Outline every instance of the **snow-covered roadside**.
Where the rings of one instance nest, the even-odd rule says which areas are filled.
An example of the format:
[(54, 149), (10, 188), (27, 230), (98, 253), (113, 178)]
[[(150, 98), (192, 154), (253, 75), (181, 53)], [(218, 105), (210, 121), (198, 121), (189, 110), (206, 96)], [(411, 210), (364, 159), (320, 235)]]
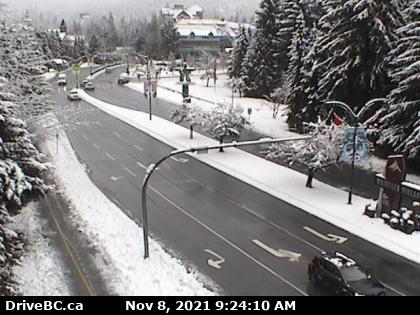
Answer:
[(52, 81), (57, 75), (57, 71), (55, 70), (47, 72), (46, 72), (41, 75), (41, 77), (44, 79), (42, 80), (48, 81)]
[(181, 261), (172, 257), (162, 249), (160, 244), (152, 240), (150, 242), (150, 258), (146, 260), (143, 257), (143, 242), (142, 229), (131, 220), (96, 187), (90, 180), (83, 166), (78, 160), (65, 133), (61, 132), (59, 153), (57, 157), (55, 139), (50, 138), (46, 142), (46, 146), (49, 153), (53, 158), (55, 167), (55, 174), (60, 187), (72, 205), (73, 222), (89, 241), (91, 246), (95, 248), (98, 253), (97, 261), (102, 275), (112, 291), (119, 295), (212, 295), (213, 293), (204, 287), (203, 277), (197, 273), (188, 271)]
[[(105, 73), (106, 69), (103, 69), (99, 71), (92, 75), (87, 76), (86, 80), (93, 80), (97, 78), (99, 76)], [(124, 66), (122, 65), (116, 65), (114, 66), (113, 66), (106, 68), (111, 70)]]
[[(234, 98), (234, 103), (242, 107), (247, 118), (250, 118), (251, 125), (254, 130), (264, 135), (272, 137), (292, 137), (299, 136), (299, 134), (289, 131), (286, 121), (286, 108), (282, 106), (275, 120), (272, 115), (273, 108), (273, 104), (263, 99), (251, 98), (239, 98), (235, 93)], [(216, 84), (216, 89), (212, 86), (206, 87), (204, 80), (194, 80), (195, 85), (190, 85), (190, 95), (194, 97), (217, 103), (232, 103), (231, 89), (227, 85), (228, 81), (226, 76), (220, 76)], [(175, 104), (180, 104), (183, 96), (175, 91), (181, 91), (181, 87), (177, 83), (179, 78), (166, 78), (159, 81), (158, 97)], [(386, 160), (374, 156), (370, 156), (369, 161), (363, 168), (367, 170), (372, 170), (377, 173), (383, 173), (386, 164)], [(198, 100), (193, 98), (192, 101), (192, 106), (196, 107), (202, 110), (211, 110), (212, 104), (208, 102)], [(136, 91), (143, 93), (143, 83), (130, 82), (126, 86)], [(412, 174), (407, 174), (407, 180), (420, 185), (420, 176)], [(246, 115), (249, 107), (253, 110), (251, 116)]]
[(14, 268), (16, 279), (19, 284), (19, 290), (22, 295), (27, 296), (67, 296), (71, 294), (71, 291), (67, 285), (68, 281), (66, 278), (67, 271), (62, 261), (62, 259), (50, 243), (49, 238), (47, 233), (53, 233), (48, 227), (44, 219), (41, 218), (40, 211), (33, 202), (21, 210), (20, 214), (14, 217), (11, 226), (15, 229), (24, 233), (28, 244), (28, 251), (23, 255), (21, 264)]
[[(239, 106), (243, 109), (245, 117), (249, 119), (251, 124), (251, 128), (259, 133), (275, 137), (290, 137), (297, 136), (297, 133), (290, 132), (283, 116), (285, 111), (285, 106), (281, 107), (277, 117), (273, 119), (273, 105), (269, 102), (263, 99), (243, 98), (234, 97), (234, 104)], [(193, 96), (191, 105), (204, 111), (209, 110), (213, 107), (212, 103), (232, 103), (231, 90), (224, 85), (222, 80), (217, 81), (217, 87), (204, 87), (205, 81), (198, 80), (196, 85), (190, 85), (190, 95)], [(182, 103), (182, 95), (176, 91), (181, 91), (181, 86), (177, 84), (178, 81), (175, 77), (170, 79), (163, 79), (159, 81), (158, 96), (168, 102), (178, 104)], [(143, 83), (129, 82), (126, 86), (138, 92), (143, 93)], [(247, 113), (249, 108), (253, 111), (249, 117)], [(207, 100), (211, 102), (208, 102), (199, 100), (200, 99)]]
[[(306, 177), (305, 175), (237, 149), (229, 149), (226, 153), (211, 152), (205, 155), (199, 155), (191, 154), (191, 156), (205, 163), (302, 209), (322, 219), (348, 231), (375, 244), (416, 262), (420, 264), (420, 232), (409, 235), (393, 230), (380, 219), (371, 219), (363, 215), (364, 207), (373, 201), (354, 195), (353, 205), (346, 205), (347, 193), (341, 190), (317, 181), (314, 182), (315, 189), (309, 189), (305, 187)], [(148, 114), (115, 106), (96, 99), (81, 91), (80, 92), (82, 99), (109, 114), (123, 121), (161, 141), (178, 149), (207, 144), (216, 144), (217, 142), (197, 133), (192, 141), (188, 136), (190, 132), (185, 128), (155, 116), (153, 121), (149, 121)]]

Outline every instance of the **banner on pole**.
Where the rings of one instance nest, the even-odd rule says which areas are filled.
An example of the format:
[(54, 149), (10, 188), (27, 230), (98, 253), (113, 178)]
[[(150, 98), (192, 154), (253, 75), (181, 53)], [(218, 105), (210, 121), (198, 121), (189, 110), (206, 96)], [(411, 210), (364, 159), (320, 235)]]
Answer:
[[(367, 133), (366, 128), (360, 127), (357, 128), (356, 138), (354, 133), (356, 128), (351, 127), (346, 129), (345, 136), (345, 142), (341, 159), (342, 161), (347, 163), (351, 163), (353, 156), (353, 148), (356, 147), (355, 156), (355, 163), (360, 164), (364, 164), (367, 160), (368, 153), (367, 138)], [(354, 147), (354, 141), (355, 140), (356, 144)]]

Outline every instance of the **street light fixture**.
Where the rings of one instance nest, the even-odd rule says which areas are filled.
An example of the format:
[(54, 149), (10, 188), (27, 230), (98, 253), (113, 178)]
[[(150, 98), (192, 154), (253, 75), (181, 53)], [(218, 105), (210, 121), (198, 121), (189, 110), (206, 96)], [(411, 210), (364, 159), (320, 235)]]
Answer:
[(385, 103), (387, 99), (383, 98), (377, 98), (369, 101), (363, 106), (359, 112), (355, 113), (346, 103), (338, 101), (329, 101), (324, 103), (331, 106), (333, 110), (337, 107), (343, 109), (351, 118), (352, 122), (352, 127), (354, 127), (353, 142), (353, 146), (351, 166), (351, 171), (349, 188), (348, 203), (349, 205), (352, 204), (353, 187), (354, 175), (354, 171), (356, 148), (356, 141), (358, 128), (363, 124), (362, 118), (365, 113), (374, 105), (379, 102)]
[(205, 145), (175, 150), (171, 152), (165, 156), (155, 163), (150, 164), (147, 169), (142, 183), (142, 210), (144, 250), (144, 259), (149, 257), (148, 231), (147, 208), (147, 204), (146, 200), (147, 194), (147, 186), (150, 178), (153, 173), (158, 167), (162, 163), (166, 160), (176, 155), (187, 153), (207, 154), (209, 150), (213, 150), (223, 148), (236, 147), (240, 147), (254, 145), (258, 145), (278, 143), (286, 142), (290, 141), (307, 140), (312, 137), (306, 136), (299, 136), (301, 137), (283, 138), (262, 138), (257, 140), (245, 141), (238, 142), (234, 141), (230, 143), (219, 144), (215, 145)]

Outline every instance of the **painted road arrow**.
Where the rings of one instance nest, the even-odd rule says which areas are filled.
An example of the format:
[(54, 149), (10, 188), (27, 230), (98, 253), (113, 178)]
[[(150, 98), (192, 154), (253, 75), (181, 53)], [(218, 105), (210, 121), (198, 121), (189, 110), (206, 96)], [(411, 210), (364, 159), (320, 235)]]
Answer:
[(208, 259), (208, 261), (207, 261), (210, 266), (216, 269), (222, 269), (221, 264), (225, 262), (226, 260), (222, 257), (216, 253), (208, 249), (205, 249), (204, 251), (213, 255), (218, 258), (218, 260)]
[(113, 181), (117, 181), (125, 178), (123, 176), (115, 177), (113, 176), (109, 178)]
[(281, 258), (289, 258), (290, 263), (291, 262), (299, 262), (299, 258), (301, 257), (301, 254), (286, 250), (281, 250), (283, 249), (276, 250), (272, 248), (258, 240), (254, 239), (253, 242), (257, 245), (270, 253), (276, 257)]
[(326, 241), (333, 242), (338, 244), (342, 244), (348, 240), (347, 238), (333, 234), (327, 234), (327, 236), (324, 235), (309, 227), (305, 226), (304, 225), (303, 229)]

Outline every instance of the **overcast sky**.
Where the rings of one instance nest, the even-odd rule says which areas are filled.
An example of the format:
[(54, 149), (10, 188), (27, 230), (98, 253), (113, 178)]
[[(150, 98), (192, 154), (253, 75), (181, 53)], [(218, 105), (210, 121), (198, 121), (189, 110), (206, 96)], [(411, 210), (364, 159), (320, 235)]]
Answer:
[(95, 14), (103, 14), (109, 11), (113, 11), (116, 15), (123, 14), (127, 15), (131, 13), (142, 15), (149, 14), (151, 10), (156, 11), (168, 3), (171, 4), (177, 3), (186, 5), (197, 4), (203, 7), (209, 13), (219, 12), (228, 14), (236, 9), (244, 10), (250, 13), (254, 12), (257, 7), (260, 0), (170, 0), (0, 0), (1, 1), (8, 3), (10, 9), (22, 11), (20, 10), (28, 9), (33, 12), (53, 13), (54, 15), (65, 16), (69, 16), (86, 11)]

